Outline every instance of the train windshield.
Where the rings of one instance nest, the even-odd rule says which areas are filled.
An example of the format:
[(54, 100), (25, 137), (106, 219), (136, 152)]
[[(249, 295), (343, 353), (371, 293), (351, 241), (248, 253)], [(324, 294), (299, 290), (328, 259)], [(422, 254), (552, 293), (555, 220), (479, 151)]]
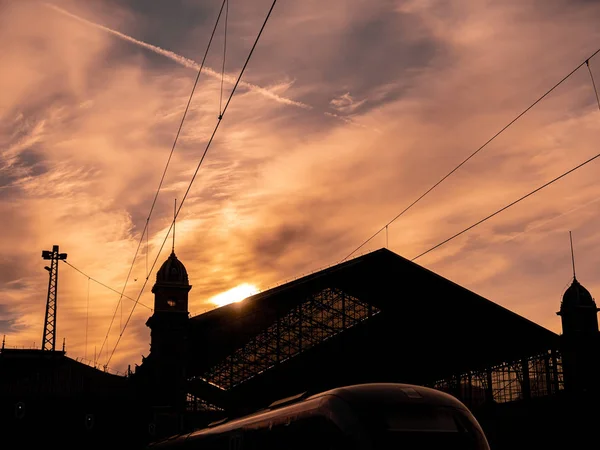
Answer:
[(481, 430), (473, 419), (464, 412), (455, 408), (423, 405), (409, 407), (387, 407), (374, 412), (368, 420), (370, 432), (375, 445), (376, 450), (400, 448), (408, 450), (416, 449), (475, 450), (488, 450), (488, 446)]

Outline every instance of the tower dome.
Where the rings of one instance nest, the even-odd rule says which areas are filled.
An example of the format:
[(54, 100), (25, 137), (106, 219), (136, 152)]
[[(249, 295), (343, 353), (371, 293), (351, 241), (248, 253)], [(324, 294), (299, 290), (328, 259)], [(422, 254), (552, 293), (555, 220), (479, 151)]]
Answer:
[(161, 266), (157, 273), (156, 280), (156, 284), (174, 284), (188, 286), (189, 282), (187, 270), (181, 261), (179, 261), (173, 250), (172, 252), (166, 261)]
[(561, 316), (562, 327), (564, 336), (586, 336), (598, 334), (598, 320), (597, 315), (598, 309), (592, 296), (588, 290), (580, 284), (574, 276), (571, 286), (565, 292), (561, 303), (560, 310), (557, 315)]
[(572, 284), (565, 292), (562, 299), (561, 309), (567, 309), (583, 307), (589, 307), (596, 308), (596, 304), (592, 296), (588, 290), (578, 282), (578, 280), (574, 277)]

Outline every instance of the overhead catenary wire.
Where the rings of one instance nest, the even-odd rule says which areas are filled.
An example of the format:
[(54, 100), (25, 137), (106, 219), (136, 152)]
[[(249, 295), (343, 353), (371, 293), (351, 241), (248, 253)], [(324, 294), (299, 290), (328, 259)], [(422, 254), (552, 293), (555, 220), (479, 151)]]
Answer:
[[(223, 0), (208, 43), (199, 69), (184, 111), (170, 152), (156, 192), (143, 230), (127, 276), (123, 288), (122, 293), (124, 293), (130, 277), (145, 234), (147, 234), (150, 218), (155, 207), (158, 196), (161, 189), (171, 160), (175, 149), (197, 85), (202, 71), (219, 22), (226, 2), (228, 0)], [(109, 325), (107, 333), (99, 353), (101, 354), (113, 324), (121, 302), (121, 297), (117, 304)], [(151, 274), (146, 270), (146, 281)]]
[(227, 31), (228, 19), (229, 1), (225, 0), (225, 8), (224, 31), (224, 35), (223, 58), (222, 64), (221, 83), (220, 89), (219, 110), (219, 118), (222, 114), (222, 106), (223, 90), (225, 70), (226, 55), (227, 41)]
[[(392, 219), (357, 247), (339, 262), (343, 262), (369, 242), (409, 210), (432, 191), (458, 170), (471, 159), (486, 147), (505, 131), (558, 87), (569, 78), (583, 66), (587, 65), (589, 70), (589, 60), (600, 52), (600, 47), (592, 54), (559, 81), (513, 119), (496, 133), (449, 172), (427, 190), (415, 200), (406, 207)], [(600, 99), (599, 106), (600, 108)]]
[(596, 87), (596, 86), (593, 74), (590, 67), (589, 60), (589, 59), (585, 62), (589, 73), (594, 91), (599, 109), (600, 109), (600, 100), (597, 88)]
[[(174, 218), (164, 238), (156, 257), (153, 262), (150, 271), (152, 271), (169, 236), (176, 220), (186, 200), (195, 179), (218, 130), (223, 118), (234, 95), (241, 79), (256, 47), (267, 23), (278, 0), (273, 0), (261, 27), (253, 44), (225, 105), (222, 112), (218, 118), (217, 122), (207, 144), (178, 208)], [(111, 353), (106, 363), (108, 365), (114, 354), (129, 323), (138, 302), (147, 284), (148, 278), (146, 278), (136, 300), (122, 329)]]
[(502, 245), (515, 240), (526, 234), (538, 229), (542, 228), (550, 223), (567, 216), (571, 214), (584, 208), (588, 207), (593, 204), (600, 202), (600, 197), (597, 197), (588, 202), (583, 203), (562, 213), (541, 222), (536, 223), (535, 225), (528, 228), (516, 234), (513, 234), (505, 239), (499, 240), (492, 243), (491, 245)]
[(87, 290), (87, 294), (86, 315), (86, 325), (85, 342), (84, 359), (87, 359), (87, 352), (88, 338), (89, 316), (89, 310), (90, 288), (90, 277), (88, 277)]
[[(133, 298), (123, 294), (117, 290), (98, 280), (90, 276), (89, 275), (73, 265), (66, 260), (60, 260), (84, 276), (90, 280), (96, 283), (117, 294), (122, 295), (122, 297), (126, 298), (134, 302), (137, 301)], [(153, 309), (149, 306), (143, 303), (139, 302), (140, 305), (152, 311)]]
[(149, 276), (148, 270), (148, 266), (149, 246), (149, 232), (150, 234), (149, 224), (147, 224), (146, 233), (146, 250), (145, 254), (146, 258), (146, 267), (145, 276)]
[(530, 192), (516, 200), (510, 203), (491, 214), (473, 224), (425, 251), (411, 259), (412, 262), (447, 243), (479, 225), (513, 206), (563, 178), (571, 173), (593, 161), (600, 157), (600, 152), (594, 156), (567, 171)]

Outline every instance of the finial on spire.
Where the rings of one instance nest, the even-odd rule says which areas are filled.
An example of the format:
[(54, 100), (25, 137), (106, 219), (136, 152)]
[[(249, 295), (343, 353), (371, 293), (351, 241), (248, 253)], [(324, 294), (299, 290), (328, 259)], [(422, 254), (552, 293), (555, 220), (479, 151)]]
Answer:
[(174, 253), (175, 241), (175, 227), (176, 213), (176, 209), (177, 199), (175, 199), (174, 203), (174, 207), (173, 232), (173, 238), (172, 249), (172, 253)]
[(575, 264), (574, 257), (573, 244), (572, 239), (572, 235), (571, 231), (569, 231), (570, 241), (571, 251), (572, 261), (573, 275), (573, 279), (576, 280)]

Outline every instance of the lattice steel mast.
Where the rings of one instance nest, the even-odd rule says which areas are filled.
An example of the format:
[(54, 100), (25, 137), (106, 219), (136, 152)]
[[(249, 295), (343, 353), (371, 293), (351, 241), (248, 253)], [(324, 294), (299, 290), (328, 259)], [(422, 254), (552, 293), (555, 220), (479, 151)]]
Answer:
[(42, 350), (55, 351), (56, 331), (57, 290), (58, 280), (58, 260), (66, 260), (68, 254), (64, 253), (59, 253), (59, 245), (54, 245), (51, 252), (46, 250), (42, 251), (42, 258), (51, 261), (50, 267), (44, 266), (49, 273), (49, 279), (45, 317), (44, 328), (42, 342)]

